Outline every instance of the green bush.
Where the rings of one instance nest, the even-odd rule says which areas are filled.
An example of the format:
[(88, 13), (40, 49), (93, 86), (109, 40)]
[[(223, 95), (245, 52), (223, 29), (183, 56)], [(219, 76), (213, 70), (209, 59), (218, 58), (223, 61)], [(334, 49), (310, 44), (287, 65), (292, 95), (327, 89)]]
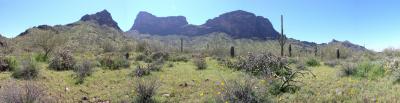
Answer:
[(252, 80), (248, 79), (244, 79), (244, 81), (233, 80), (227, 81), (226, 80), (226, 85), (223, 85), (223, 88), (221, 92), (221, 95), (218, 96), (220, 97), (215, 99), (217, 99), (216, 102), (220, 102), (239, 103), (262, 103), (270, 101), (267, 99), (269, 98), (264, 97), (264, 93), (257, 91), (255, 84)]
[(176, 62), (188, 62), (189, 61), (189, 57), (185, 55), (177, 55), (179, 56), (174, 56), (170, 58), (171, 61)]
[(350, 76), (362, 78), (375, 79), (379, 77), (383, 77), (385, 73), (385, 69), (383, 68), (383, 64), (379, 62), (375, 62), (365, 61), (355, 65), (349, 64), (344, 65), (342, 71), (343, 76)]
[(16, 70), (12, 73), (12, 77), (19, 79), (23, 79), (28, 80), (33, 79), (37, 77), (39, 73), (39, 69), (38, 71), (37, 66), (35, 62), (31, 61), (23, 61), (21, 64), (20, 68)]
[(320, 66), (320, 62), (315, 59), (311, 58), (313, 59), (308, 59), (306, 62), (307, 66), (313, 67), (318, 66)]
[(126, 59), (122, 57), (116, 58), (108, 57), (104, 57), (106, 58), (102, 58), (100, 61), (101, 66), (108, 68), (106, 69), (116, 70), (122, 68), (128, 68), (130, 65), (129, 61)]
[(137, 61), (142, 61), (146, 59), (147, 57), (147, 56), (143, 54), (140, 54), (136, 56), (135, 59)]
[(0, 72), (5, 71), (12, 71), (16, 69), (18, 65), (17, 62), (17, 60), (13, 57), (0, 57)]
[(36, 61), (41, 62), (45, 62), (49, 59), (48, 58), (45, 54), (41, 53), (37, 54), (34, 54), (33, 56)]

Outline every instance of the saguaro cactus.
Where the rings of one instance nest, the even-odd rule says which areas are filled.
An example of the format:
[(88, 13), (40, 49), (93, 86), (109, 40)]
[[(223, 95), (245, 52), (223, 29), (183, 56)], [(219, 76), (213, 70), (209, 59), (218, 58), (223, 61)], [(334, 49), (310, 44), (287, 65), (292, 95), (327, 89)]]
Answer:
[(283, 15), (281, 15), (281, 33), (278, 38), (280, 38), (278, 40), (280, 45), (281, 51), (281, 56), (284, 56), (284, 46), (286, 42), (286, 37), (283, 32)]
[(292, 47), (290, 43), (288, 49), (289, 53), (289, 57), (293, 56), (292, 55)]
[(235, 57), (235, 53), (234, 46), (231, 46), (230, 50), (230, 54), (232, 58)]
[(336, 48), (336, 55), (337, 59), (340, 59), (340, 52), (338, 48)]
[(317, 56), (318, 54), (318, 46), (316, 44), (314, 51), (314, 55)]
[(180, 52), (183, 52), (183, 38), (180, 38)]

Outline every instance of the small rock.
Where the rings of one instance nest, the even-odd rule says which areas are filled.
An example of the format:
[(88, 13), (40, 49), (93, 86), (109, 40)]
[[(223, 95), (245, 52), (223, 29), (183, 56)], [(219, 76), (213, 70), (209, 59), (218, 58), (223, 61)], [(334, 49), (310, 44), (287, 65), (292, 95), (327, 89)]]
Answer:
[(164, 97), (170, 97), (170, 94), (166, 93), (166, 94), (161, 95)]
[(87, 101), (88, 99), (89, 98), (85, 96), (81, 98), (83, 99), (81, 100)]

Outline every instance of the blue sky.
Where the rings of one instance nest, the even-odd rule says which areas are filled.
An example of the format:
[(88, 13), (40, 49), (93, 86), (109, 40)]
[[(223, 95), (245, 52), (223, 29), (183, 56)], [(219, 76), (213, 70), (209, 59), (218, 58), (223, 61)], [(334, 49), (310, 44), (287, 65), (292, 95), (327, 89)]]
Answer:
[(0, 34), (10, 37), (14, 37), (28, 28), (43, 24), (53, 25), (70, 23), (79, 20), (84, 14), (91, 14), (106, 9), (111, 13), (114, 19), (124, 31), (129, 30), (133, 24), (136, 16), (139, 11), (146, 11), (158, 16), (169, 16), (180, 15), (185, 16), (190, 24), (202, 24), (207, 20), (215, 17), (223, 13), (235, 10), (243, 10), (251, 12), (269, 19), (277, 30), (280, 30), (279, 23), (280, 15), (284, 14), (285, 32), (289, 37), (301, 40), (310, 41), (321, 43), (328, 42), (335, 38), (338, 40), (348, 40), (355, 43), (366, 46), (367, 48), (379, 51), (387, 47), (400, 47), (400, 5), (400, 1), (392, 0), (0, 0)]

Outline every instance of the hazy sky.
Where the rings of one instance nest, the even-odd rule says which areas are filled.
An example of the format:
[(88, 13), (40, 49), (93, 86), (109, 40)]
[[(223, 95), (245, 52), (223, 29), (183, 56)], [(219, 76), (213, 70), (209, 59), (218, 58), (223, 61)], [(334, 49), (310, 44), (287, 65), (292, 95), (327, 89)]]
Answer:
[(400, 0), (0, 0), (0, 34), (10, 37), (14, 37), (25, 30), (31, 27), (43, 24), (54, 25), (71, 23), (76, 21), (86, 14), (93, 14), (106, 8), (112, 15), (114, 19), (124, 31), (129, 30), (133, 24), (136, 16), (139, 11), (146, 11), (158, 16), (169, 16), (180, 15), (185, 16), (190, 24), (203, 24), (207, 20), (215, 17), (223, 13), (235, 10), (245, 10), (267, 18), (271, 21), (277, 31), (280, 29), (279, 24), (280, 15), (284, 14), (285, 32), (289, 37), (301, 40), (311, 41), (319, 43), (328, 42), (335, 38), (338, 40), (348, 40), (354, 43), (367, 46), (367, 48), (379, 51), (387, 47), (400, 47)]

